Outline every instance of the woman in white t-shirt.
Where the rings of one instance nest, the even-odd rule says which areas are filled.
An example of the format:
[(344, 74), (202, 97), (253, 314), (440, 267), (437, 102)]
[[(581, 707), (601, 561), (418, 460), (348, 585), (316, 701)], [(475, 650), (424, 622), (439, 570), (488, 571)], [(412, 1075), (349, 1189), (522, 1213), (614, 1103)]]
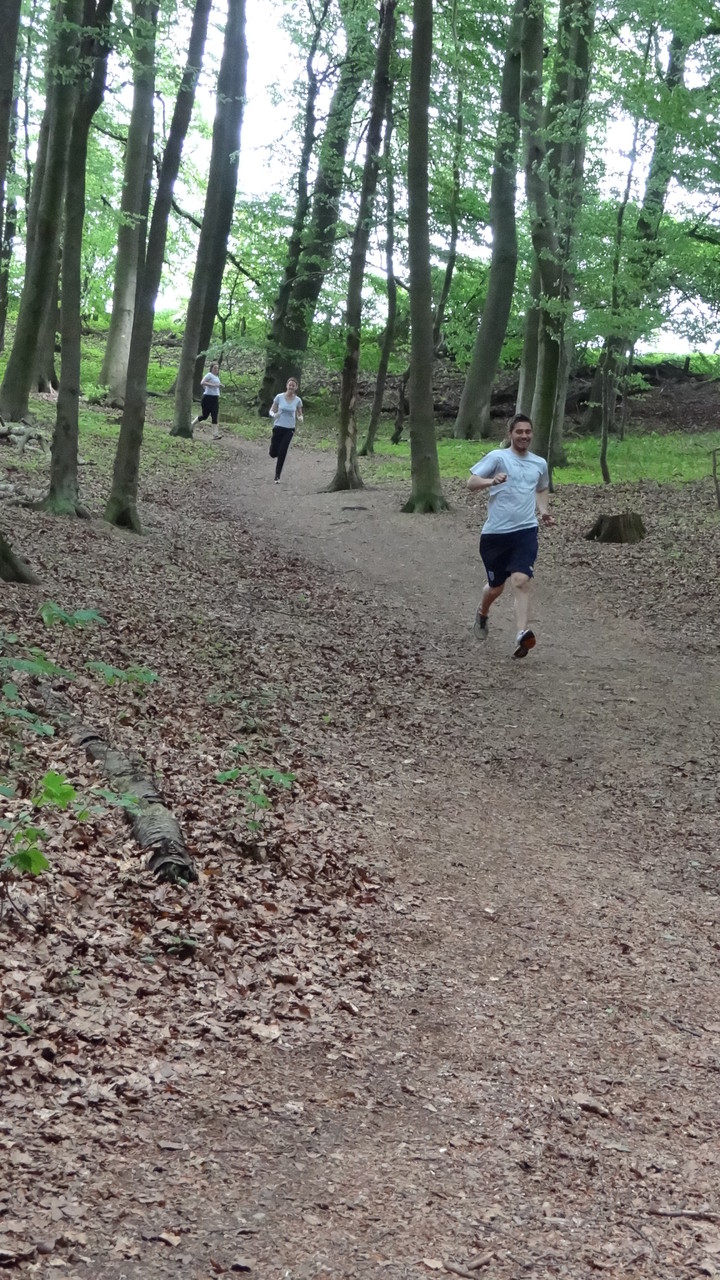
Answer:
[(303, 404), (301, 398), (297, 395), (298, 383), (292, 376), (286, 383), (286, 391), (277, 394), (269, 411), (274, 421), (269, 453), (272, 458), (276, 459), (275, 483), (279, 483), (286, 456), (292, 440), (297, 422), (303, 420)]
[(209, 416), (215, 426), (218, 422), (219, 400), (220, 389), (222, 385), (219, 376), (219, 363), (213, 362), (202, 380), (201, 385), (203, 390), (201, 402), (201, 413), (193, 421), (193, 425), (199, 422), (205, 422)]

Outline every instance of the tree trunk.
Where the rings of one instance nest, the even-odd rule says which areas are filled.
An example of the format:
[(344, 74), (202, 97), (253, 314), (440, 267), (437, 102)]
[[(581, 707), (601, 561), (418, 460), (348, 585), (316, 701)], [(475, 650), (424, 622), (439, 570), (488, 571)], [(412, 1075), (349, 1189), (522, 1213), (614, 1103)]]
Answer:
[(124, 399), (138, 273), (143, 264), (152, 168), (152, 150), (154, 115), (155, 47), (158, 7), (158, 0), (135, 0), (133, 8), (133, 38), (134, 72), (133, 100), (127, 137), (116, 256), (111, 317), (99, 383), (106, 388), (110, 399)]
[(452, 169), (453, 179), (449, 213), (450, 233), (448, 244), (448, 255), (439, 299), (435, 311), (433, 326), (433, 347), (436, 357), (442, 345), (444, 320), (457, 261), (457, 250), (459, 231), (459, 212), (462, 189), (461, 163), (464, 134), (463, 94), (462, 85), (458, 85), (457, 108), (454, 135), (453, 165)]
[(60, 0), (55, 15), (48, 74), (48, 97), (45, 113), (46, 153), (41, 167), (42, 130), (38, 152), (29, 219), (26, 271), (13, 343), (0, 390), (0, 413), (10, 420), (19, 420), (27, 414), (40, 333), (50, 299), (56, 267), (60, 232), (62, 203), (67, 167), (67, 155), (70, 127), (75, 98), (75, 72), (77, 64), (77, 40), (82, 11), (81, 0)]
[(532, 4), (525, 10), (522, 27), (522, 81), (521, 100), (524, 121), (525, 181), (531, 224), (531, 235), (542, 287), (537, 379), (534, 392), (532, 414), (535, 431), (535, 449), (552, 464), (551, 444), (553, 427), (565, 410), (559, 402), (559, 380), (562, 368), (565, 316), (571, 294), (570, 252), (582, 185), (585, 123), (584, 113), (589, 71), (589, 45), (594, 23), (594, 0), (561, 0), (553, 87), (547, 117), (543, 122), (542, 93), (544, 43), (542, 7)]
[(433, 0), (413, 0), (413, 27), (408, 121), (409, 131), (408, 158), (408, 251), (410, 282), (411, 342), (410, 388), (410, 429), (412, 492), (402, 510), (409, 512), (432, 512), (448, 509), (442, 493), (433, 410), (432, 368), (433, 364), (433, 326), (428, 207), (429, 109), (433, 36)]
[(380, 9), (380, 24), (366, 141), (366, 150), (357, 218), (352, 241), (345, 322), (346, 330), (346, 350), (342, 373), (339, 436), (336, 473), (328, 488), (332, 491), (361, 488), (362, 483), (357, 460), (357, 429), (356, 404), (362, 320), (362, 292), (378, 177), (382, 128), (390, 88), (389, 71), (395, 28), (395, 11), (397, 0), (385, 0)]
[(47, 394), (58, 389), (59, 385), (55, 363), (58, 330), (60, 325), (60, 277), (62, 252), (59, 247), (56, 261), (53, 265), (52, 278), (38, 339), (32, 383), (32, 387), (38, 392)]
[(311, 204), (308, 179), (310, 163), (315, 140), (318, 82), (314, 61), (323, 27), (331, 1), (325, 0), (316, 20), (306, 63), (306, 71), (308, 84), (305, 103), (303, 135), (297, 182), (297, 197), (293, 225), (288, 243), (283, 278), (274, 304), (271, 330), (267, 340), (266, 368), (259, 394), (259, 414), (266, 416), (274, 398), (276, 381), (275, 363), (279, 357), (282, 328), (301, 255), (303, 234)]
[[(592, 434), (603, 427), (603, 391), (606, 366), (615, 371), (623, 352), (634, 346), (640, 332), (631, 319), (632, 313), (640, 310), (644, 299), (653, 296), (653, 278), (659, 258), (658, 235), (673, 169), (677, 132), (669, 112), (669, 122), (661, 121), (658, 125), (642, 203), (628, 253), (628, 280), (621, 299), (620, 285), (622, 254), (625, 238), (625, 219), (636, 165), (640, 119), (636, 119), (625, 191), (617, 212), (614, 246), (611, 291), (613, 332), (606, 338), (593, 382), (588, 406), (580, 429)], [(669, 98), (683, 90), (687, 44), (675, 33), (672, 37), (668, 69), (664, 77), (664, 87)], [(646, 43), (645, 62), (647, 67), (655, 33), (653, 28)], [(611, 418), (614, 422), (615, 406), (613, 402)]]
[[(401, 442), (404, 427), (407, 389), (412, 368), (408, 367), (403, 372), (399, 380), (396, 411), (393, 431), (391, 437), (391, 443), (395, 445)], [(431, 392), (432, 390), (432, 379), (431, 381)]]
[[(8, 193), (2, 210), (2, 233), (0, 237), (0, 352), (5, 350), (5, 335), (8, 310), (9, 278), (14, 242), (17, 226), (17, 203), (15, 197)], [(12, 106), (7, 169), (15, 167), (17, 148), (18, 114), (18, 100), (14, 97)]]
[(61, 376), (51, 454), (50, 487), (44, 507), (56, 514), (85, 515), (78, 498), (78, 435), (81, 347), (82, 258), (88, 142), (92, 121), (104, 98), (109, 50), (109, 24), (113, 0), (86, 0), (79, 63), (85, 82), (81, 84), (71, 130), (68, 159), (72, 180), (66, 183), (62, 271)]
[(541, 283), (539, 265), (534, 257), (529, 289), (529, 296), (523, 331), (523, 346), (516, 403), (516, 412), (530, 417), (531, 413), (537, 377), (541, 307), (540, 306)]
[(29, 567), (15, 554), (6, 539), (0, 533), (0, 579), (6, 582), (39, 585), (39, 580)]
[(236, 195), (240, 140), (244, 102), (247, 62), (247, 47), (245, 33), (245, 0), (229, 0), (223, 51), (217, 82), (216, 107), (205, 206), (175, 388), (174, 421), (171, 435), (192, 438), (191, 424), (194, 368), (200, 345), (203, 316), (208, 313), (212, 330), (221, 290)]
[(159, 174), (144, 266), (137, 293), (128, 365), (125, 402), (114, 465), (112, 485), (104, 517), (112, 524), (142, 532), (137, 509), (139, 469), (147, 399), (147, 375), (151, 350), (155, 308), (162, 272), (169, 215), (184, 144), (193, 108), (197, 82), (200, 74), (212, 0), (195, 0), (187, 61), (179, 89)]
[(518, 253), (515, 209), (517, 160), (520, 134), (520, 39), (522, 12), (526, 0), (516, 0), (508, 41), (502, 76), (499, 119), (490, 196), (490, 219), (493, 237), (493, 245), (486, 300), (476, 337), (470, 366), (463, 390), (454, 431), (455, 437), (461, 439), (488, 436), (490, 428), (490, 398), (505, 338), (514, 292)]
[(608, 441), (611, 413), (614, 419), (615, 405), (615, 387), (613, 370), (610, 365), (606, 363), (602, 376), (602, 388), (601, 392), (602, 410), (600, 464), (602, 477), (605, 484), (611, 484), (611, 478), (607, 461)]
[(309, 224), (304, 235), (295, 273), (285, 297), (284, 310), (275, 313), (268, 341), (265, 373), (260, 391), (260, 414), (266, 413), (276, 393), (284, 388), (289, 377), (293, 376), (299, 379), (318, 300), (333, 254), (336, 239), (339, 205), (344, 183), (344, 170), (353, 112), (359, 91), (367, 76), (369, 59), (368, 32), (364, 0), (349, 0), (345, 14), (348, 48), (330, 106), (320, 151)]
[[(0, 352), (3, 348), (3, 339), (7, 309), (7, 271), (9, 260), (3, 252), (6, 243), (5, 228), (7, 221), (14, 227), (15, 217), (13, 200), (6, 198), (8, 170), (13, 157), (17, 115), (17, 100), (15, 96), (15, 78), (20, 15), (22, 0), (6, 0), (3, 10), (3, 34), (0, 43)], [(12, 244), (12, 235), (8, 243)]]
[(392, 103), (392, 81), (388, 89), (384, 143), (384, 164), (386, 175), (386, 234), (385, 253), (387, 288), (387, 315), (369, 425), (366, 439), (360, 451), (361, 457), (374, 454), (374, 445), (383, 406), (388, 367), (394, 344), (397, 309), (397, 284), (394, 265), (395, 211), (394, 178), (391, 151), (391, 145), (394, 128), (394, 119)]

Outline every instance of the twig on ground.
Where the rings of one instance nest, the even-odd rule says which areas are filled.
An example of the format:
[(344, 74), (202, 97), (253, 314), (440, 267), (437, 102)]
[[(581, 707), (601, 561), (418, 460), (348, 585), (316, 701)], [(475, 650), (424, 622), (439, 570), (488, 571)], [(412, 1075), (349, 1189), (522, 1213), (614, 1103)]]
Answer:
[(716, 1222), (720, 1222), (720, 1213), (713, 1212), (708, 1210), (677, 1210), (657, 1208), (650, 1208), (644, 1211), (649, 1215), (658, 1217)]
[(702, 1034), (694, 1029), (687, 1026), (663, 1014), (660, 1014), (661, 1019), (669, 1025), (678, 1030), (684, 1033), (694, 1036), (698, 1038), (702, 1038)]

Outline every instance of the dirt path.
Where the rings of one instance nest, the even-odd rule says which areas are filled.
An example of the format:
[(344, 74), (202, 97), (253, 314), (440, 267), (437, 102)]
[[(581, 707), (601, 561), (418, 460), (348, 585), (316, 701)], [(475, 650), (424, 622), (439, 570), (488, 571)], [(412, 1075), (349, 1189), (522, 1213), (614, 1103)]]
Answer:
[[(293, 1197), (283, 1208), (274, 1192), (272, 1217), (285, 1242), (259, 1269), (264, 1276), (411, 1276), (430, 1272), (420, 1259), (465, 1261), (486, 1253), (492, 1276), (681, 1275), (712, 1271), (720, 1244), (717, 1219), (656, 1217), (654, 1210), (720, 1210), (714, 1098), (720, 1059), (714, 755), (720, 718), (716, 664), (669, 648), (607, 607), (614, 574), (599, 579), (595, 598), (575, 588), (564, 566), (543, 568), (537, 605), (539, 648), (521, 668), (507, 660), (513, 625), (507, 608), (486, 648), (479, 649), (468, 629), (477, 594), (476, 511), (414, 521), (397, 512), (397, 494), (382, 489), (340, 496), (318, 492), (327, 477), (328, 458), (296, 450), (282, 485), (271, 485), (264, 450), (241, 446), (238, 465), (224, 474), (220, 496), (269, 541), (331, 567), (429, 640), (443, 688), (418, 690), (433, 731), (404, 744), (405, 760), (365, 736), (377, 829), (398, 877), (400, 908), (385, 924), (390, 987), (343, 1067), (346, 1103), (338, 1103), (338, 1071), (302, 1095), (316, 1128), (286, 1150), (287, 1133), (275, 1132), (270, 1166), (287, 1178)], [(378, 662), (389, 659), (378, 633)]]
[[(474, 642), (470, 627), (479, 582), (476, 539), (478, 513), (461, 502), (450, 516), (411, 519), (397, 512), (397, 494), (383, 489), (344, 495), (323, 494), (329, 457), (294, 449), (282, 485), (273, 486), (265, 449), (228, 441), (225, 464), (198, 489), (207, 519), (247, 525), (267, 547), (268, 567), (297, 556), (323, 568), (339, 592), (351, 590), (373, 627), (336, 638), (334, 663), (357, 664), (357, 644), (375, 643), (382, 697), (369, 678), (349, 720), (338, 702), (337, 729), (327, 737), (325, 767), (351, 765), (362, 794), (368, 852), (385, 887), (374, 911), (373, 942), (381, 959), (332, 1027), (269, 1045), (209, 1043), (206, 1074), (182, 1098), (141, 1108), (124, 1147), (113, 1146), (97, 1188), (97, 1221), (61, 1271), (75, 1280), (196, 1280), (243, 1271), (266, 1280), (405, 1280), (435, 1273), (582, 1280), (599, 1274), (653, 1280), (720, 1274), (720, 1177), (716, 1119), (720, 1040), (716, 759), (720, 705), (715, 661), (625, 617), (620, 585), (631, 591), (644, 567), (635, 551), (592, 555), (563, 529), (543, 547), (536, 612), (539, 647), (523, 665), (508, 660), (513, 620), (505, 607), (485, 647)], [(277, 635), (291, 648), (294, 614), (277, 616)], [(244, 572), (241, 558), (228, 569), (228, 601)], [(408, 636), (408, 653), (398, 657), (398, 633)], [(313, 614), (320, 645), (326, 620)]]

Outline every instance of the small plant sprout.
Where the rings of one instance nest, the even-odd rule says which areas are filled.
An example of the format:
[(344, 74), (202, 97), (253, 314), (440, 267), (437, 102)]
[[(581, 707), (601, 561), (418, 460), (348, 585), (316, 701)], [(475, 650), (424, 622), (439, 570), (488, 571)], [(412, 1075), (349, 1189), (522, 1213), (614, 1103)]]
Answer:
[[(272, 802), (267, 790), (278, 789), (290, 790), (295, 779), (295, 775), (269, 766), (262, 766), (251, 763), (245, 763), (227, 770), (216, 773), (215, 780), (222, 784), (240, 782), (244, 784), (236, 788), (236, 794), (243, 803), (243, 814), (246, 827), (252, 835), (256, 835), (262, 828), (262, 812), (272, 808)], [(232, 750), (237, 753), (240, 747), (236, 746)]]

